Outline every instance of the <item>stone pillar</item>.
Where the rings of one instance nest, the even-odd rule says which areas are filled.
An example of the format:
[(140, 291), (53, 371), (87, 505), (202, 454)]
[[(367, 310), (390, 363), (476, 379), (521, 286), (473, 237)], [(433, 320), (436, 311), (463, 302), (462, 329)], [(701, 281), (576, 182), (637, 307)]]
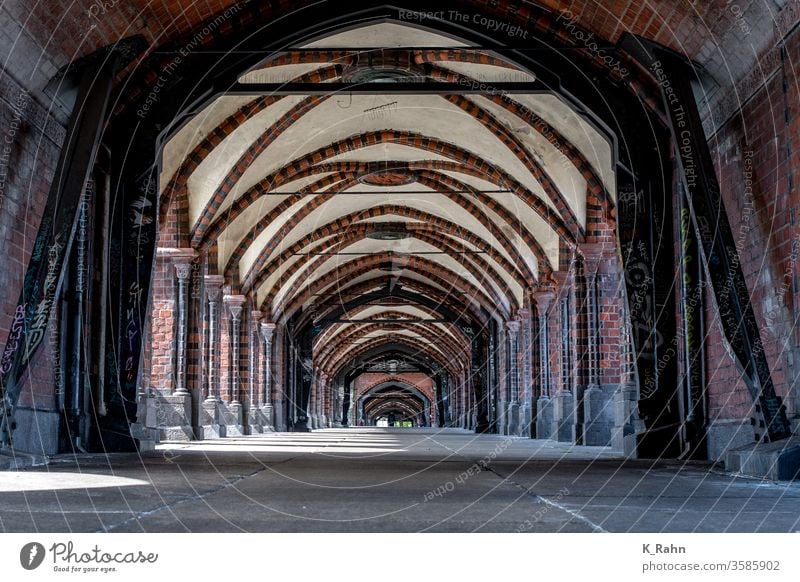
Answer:
[(530, 438), (532, 429), (533, 400), (532, 355), (532, 320), (530, 308), (519, 309), (520, 322), (521, 324), (519, 346), (522, 354), (521, 361), (522, 368), (520, 376), (519, 417), (519, 435)]
[(508, 374), (509, 382), (509, 400), (507, 409), (508, 421), (508, 434), (513, 435), (518, 434), (519, 428), (519, 381), (520, 369), (518, 354), (518, 337), (520, 326), (520, 322), (515, 320), (507, 322), (508, 342), (509, 355), (507, 359), (509, 363), (509, 370)]
[(587, 336), (586, 371), (587, 384), (582, 396), (582, 410), (576, 406), (576, 413), (582, 413), (583, 423), (583, 445), (606, 446), (611, 444), (612, 432), (614, 424), (614, 393), (617, 387), (601, 386), (599, 374), (599, 354), (601, 339), (599, 331), (599, 309), (598, 272), (601, 265), (607, 266), (608, 261), (603, 261), (603, 244), (587, 244), (582, 247), (584, 257), (583, 266), (586, 291), (586, 332)]
[(263, 388), (261, 400), (262, 406), (261, 411), (264, 421), (264, 431), (270, 431), (274, 429), (274, 416), (272, 400), (272, 377), (273, 373), (272, 364), (272, 345), (274, 332), (276, 327), (275, 323), (269, 322), (262, 322), (260, 325), (261, 336), (263, 340), (263, 384)]
[(551, 289), (537, 291), (533, 293), (538, 321), (539, 352), (538, 356), (540, 385), (539, 390), (539, 397), (537, 403), (536, 432), (536, 439), (550, 439), (553, 435), (553, 404), (551, 400), (551, 381), (549, 327), (548, 314), (549, 309), (555, 295)]
[(258, 434), (263, 432), (263, 417), (260, 410), (260, 398), (262, 394), (261, 387), (259, 383), (259, 353), (261, 352), (260, 327), (260, 322), (263, 317), (263, 313), (257, 309), (250, 312), (249, 341), (249, 392), (246, 404), (247, 406), (248, 434)]
[(570, 298), (567, 294), (569, 288), (563, 280), (561, 287), (562, 293), (558, 300), (559, 315), (560, 367), (561, 385), (554, 399), (554, 437), (561, 442), (574, 442), (575, 434), (575, 399), (572, 385), (573, 381), (570, 342), (570, 324), (572, 317), (572, 311)]
[(230, 373), (228, 380), (228, 391), (229, 397), (228, 402), (224, 409), (224, 423), (226, 427), (226, 436), (240, 436), (246, 433), (243, 423), (243, 413), (240, 398), (241, 389), (240, 366), (241, 317), (246, 298), (241, 295), (226, 295), (223, 299), (230, 317), (229, 354)]
[(219, 326), (220, 314), (219, 304), (221, 289), (224, 280), (222, 276), (208, 275), (205, 279), (205, 287), (208, 304), (208, 329), (206, 366), (206, 398), (202, 406), (200, 424), (202, 428), (204, 439), (225, 437), (225, 426), (221, 423), (220, 408), (219, 383), (220, 379), (219, 344), (220, 330)]
[(327, 428), (330, 426), (329, 419), (329, 413), (327, 413), (329, 406), (330, 384), (330, 376), (324, 372), (320, 372), (320, 376), (321, 380), (320, 385), (321, 390), (320, 395), (320, 402), (319, 419), (321, 428)]
[(169, 395), (157, 394), (147, 399), (148, 408), (146, 426), (156, 428), (159, 434), (159, 440), (192, 440), (195, 436), (192, 426), (192, 397), (187, 385), (187, 354), (189, 303), (189, 281), (192, 269), (192, 261), (196, 255), (196, 251), (186, 248), (167, 248), (158, 250), (159, 256), (166, 256), (172, 263), (176, 274), (174, 367), (175, 378), (173, 392)]

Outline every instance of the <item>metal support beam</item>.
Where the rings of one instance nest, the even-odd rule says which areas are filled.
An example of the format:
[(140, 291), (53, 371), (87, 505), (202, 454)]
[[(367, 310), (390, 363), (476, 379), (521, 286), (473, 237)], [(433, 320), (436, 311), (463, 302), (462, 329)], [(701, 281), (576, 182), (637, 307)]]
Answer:
[(661, 87), (665, 105), (672, 127), (673, 140), (678, 154), (692, 216), (716, 298), (723, 330), (743, 370), (743, 375), (751, 396), (756, 404), (755, 435), (757, 441), (774, 441), (789, 437), (791, 432), (782, 400), (776, 393), (748, 290), (736, 244), (723, 202), (712, 159), (690, 82), (694, 75), (692, 68), (683, 58), (659, 45), (638, 37), (630, 37), (628, 44), (632, 53), (657, 79)]
[(26, 273), (17, 308), (14, 312), (11, 330), (0, 364), (0, 389), (3, 393), (0, 408), (0, 446), (10, 445), (14, 428), (13, 414), (22, 386), (23, 375), (46, 335), (52, 307), (59, 295), (64, 273), (65, 258), (69, 255), (75, 231), (81, 199), (92, 171), (106, 115), (107, 106), (119, 57), (106, 55), (105, 58), (96, 58), (83, 69), (78, 95), (54, 177)]
[(229, 95), (251, 96), (270, 95), (329, 95), (338, 93), (368, 95), (415, 95), (430, 94), (434, 95), (451, 94), (468, 94), (491, 95), (549, 93), (553, 89), (538, 81), (526, 82), (487, 82), (474, 80), (468, 83), (434, 82), (360, 83), (335, 82), (327, 83), (236, 83), (224, 89), (225, 93)]

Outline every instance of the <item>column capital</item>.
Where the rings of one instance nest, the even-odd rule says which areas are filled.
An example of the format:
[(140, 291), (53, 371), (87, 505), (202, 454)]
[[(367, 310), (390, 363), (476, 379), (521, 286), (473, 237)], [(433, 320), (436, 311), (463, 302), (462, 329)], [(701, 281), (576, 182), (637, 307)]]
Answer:
[(611, 272), (616, 258), (616, 254), (615, 249), (611, 243), (585, 243), (579, 246), (582, 255), (585, 267), (589, 273), (594, 274), (598, 272), (605, 273)]
[(244, 295), (225, 295), (223, 298), (223, 302), (228, 308), (233, 319), (238, 321), (240, 319), (243, 308), (243, 306), (247, 299)]
[(205, 275), (204, 280), (206, 293), (210, 301), (218, 301), (219, 299), (221, 288), (224, 282), (224, 277), (219, 275)]
[(258, 324), (263, 317), (264, 317), (264, 313), (262, 311), (258, 310), (253, 310), (252, 309), (251, 314), (252, 321)]
[(507, 329), (512, 339), (516, 338), (520, 328), (520, 320), (512, 320), (506, 322)]
[(260, 329), (263, 339), (268, 342), (272, 340), (273, 334), (276, 328), (276, 324), (272, 322), (260, 322)]
[(540, 317), (546, 314), (555, 296), (555, 292), (551, 289), (542, 289), (533, 293), (533, 298), (535, 302), (537, 313)]

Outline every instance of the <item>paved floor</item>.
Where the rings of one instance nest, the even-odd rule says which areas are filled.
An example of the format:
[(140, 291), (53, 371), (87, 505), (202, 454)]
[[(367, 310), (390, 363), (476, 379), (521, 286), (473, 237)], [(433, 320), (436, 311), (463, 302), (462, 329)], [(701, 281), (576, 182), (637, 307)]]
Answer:
[(769, 483), (721, 474), (708, 465), (622, 460), (609, 449), (473, 434), (458, 430), (390, 429), (331, 429), (307, 434), (285, 433), (198, 443), (166, 443), (149, 455), (122, 454), (56, 458), (48, 465), (0, 473), (0, 531), (83, 532), (106, 531), (148, 532), (373, 531), (591, 532), (792, 531), (800, 530), (800, 483)]

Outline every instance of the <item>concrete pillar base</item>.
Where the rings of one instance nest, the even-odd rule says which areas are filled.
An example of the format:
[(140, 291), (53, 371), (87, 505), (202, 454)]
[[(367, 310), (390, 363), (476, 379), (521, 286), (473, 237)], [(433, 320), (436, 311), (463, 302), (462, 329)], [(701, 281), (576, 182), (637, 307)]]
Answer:
[(553, 400), (554, 404), (553, 425), (553, 434), (556, 440), (560, 442), (573, 442), (574, 408), (572, 392), (562, 390), (557, 393)]
[(769, 443), (753, 443), (727, 452), (725, 467), (727, 471), (739, 473), (763, 479), (788, 481), (800, 479), (800, 437), (792, 437)]
[(264, 433), (263, 426), (263, 416), (259, 408), (255, 407), (251, 407), (248, 411), (247, 416), (247, 430), (249, 435), (260, 434)]
[(584, 392), (584, 444), (591, 446), (611, 446), (613, 442), (613, 436), (615, 413), (614, 397), (616, 390), (616, 386), (606, 386), (590, 385)]
[(614, 395), (614, 410), (615, 422), (612, 440), (614, 448), (624, 453), (625, 457), (637, 458), (637, 435), (645, 431), (644, 421), (639, 418), (637, 405), (638, 391), (634, 384), (620, 386)]
[(519, 435), (520, 427), (520, 423), (519, 419), (520, 415), (520, 405), (515, 402), (508, 405), (508, 416), (509, 420), (508, 427), (508, 434), (516, 436)]
[(547, 396), (540, 396), (537, 401), (536, 430), (536, 438), (545, 440), (549, 439), (553, 439), (553, 410), (554, 402)]
[(243, 436), (246, 434), (243, 422), (242, 404), (235, 402), (233, 403), (224, 403), (221, 409), (221, 422), (225, 427), (225, 437)]
[(201, 404), (199, 423), (198, 438), (202, 440), (208, 440), (221, 438), (225, 438), (225, 426), (219, 422), (220, 418), (219, 406), (220, 402), (213, 400), (206, 400)]
[(262, 428), (262, 432), (272, 432), (275, 430), (274, 411), (272, 404), (266, 404), (261, 407), (260, 411), (263, 421)]
[(189, 441), (195, 438), (194, 431), (191, 425), (191, 396), (187, 394), (168, 395), (152, 394), (146, 398), (146, 415), (145, 428), (154, 429), (158, 431), (160, 441), (170, 440), (175, 441)]

